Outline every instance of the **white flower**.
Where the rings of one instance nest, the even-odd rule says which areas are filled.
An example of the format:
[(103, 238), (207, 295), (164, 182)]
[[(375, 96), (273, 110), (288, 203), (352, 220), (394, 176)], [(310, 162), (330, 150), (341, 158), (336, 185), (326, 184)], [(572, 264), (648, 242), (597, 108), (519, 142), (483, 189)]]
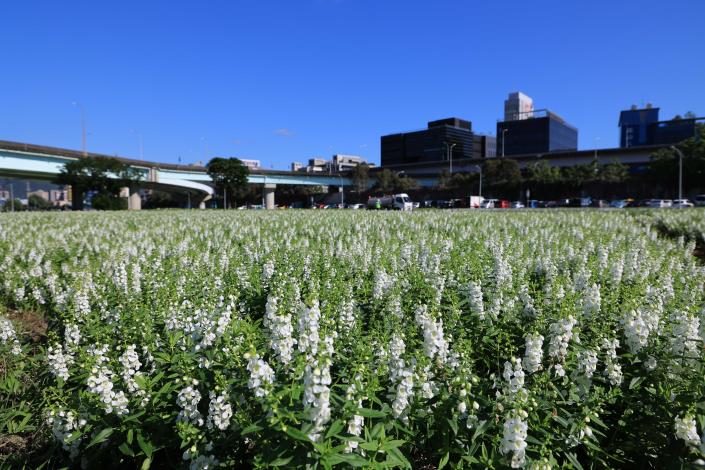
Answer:
[(114, 391), (112, 381), (113, 373), (109, 368), (103, 365), (96, 365), (91, 369), (91, 374), (88, 378), (86, 383), (89, 391), (98, 395), (106, 413), (114, 413), (118, 415), (123, 415), (128, 413), (128, 401), (123, 391)]
[(426, 305), (420, 305), (416, 311), (416, 322), (422, 329), (424, 340), (424, 352), (429, 359), (434, 359), (437, 355), (442, 364), (445, 362), (448, 354), (448, 344), (444, 337), (442, 320), (435, 321), (429, 316)]
[(527, 334), (525, 338), (525, 352), (523, 360), (523, 366), (526, 371), (531, 374), (542, 369), (542, 355), (543, 353), (542, 348), (544, 337), (537, 333)]
[(564, 360), (567, 355), (569, 343), (573, 336), (573, 329), (577, 322), (571, 315), (566, 319), (562, 319), (550, 325), (550, 332), (551, 336), (550, 340), (548, 353), (549, 357), (554, 358), (561, 362)]
[(413, 397), (413, 388), (414, 384), (413, 377), (413, 372), (408, 369), (403, 371), (399, 374), (403, 378), (397, 387), (395, 399), (392, 404), (393, 415), (398, 418), (403, 415), (410, 402)]
[(55, 376), (60, 378), (65, 381), (67, 381), (69, 377), (69, 372), (68, 367), (73, 364), (73, 357), (69, 354), (64, 354), (61, 345), (57, 344), (56, 345), (47, 347), (47, 359), (50, 372)]
[(248, 381), (248, 387), (254, 391), (256, 397), (265, 397), (269, 392), (269, 386), (274, 382), (274, 372), (267, 362), (263, 360), (256, 354), (251, 354), (249, 353), (244, 356), (248, 361), (247, 369), (250, 373), (250, 378)]
[(685, 441), (690, 446), (697, 446), (700, 442), (700, 438), (698, 434), (695, 420), (691, 415), (687, 415), (682, 418), (678, 417), (675, 418), (675, 434), (677, 438)]
[(468, 301), (471, 313), (477, 315), (481, 320), (485, 320), (485, 314), (482, 290), (480, 284), (472, 281), (468, 285)]
[(269, 338), (270, 346), (275, 353), (283, 365), (287, 365), (291, 362), (294, 345), (297, 341), (292, 337), (293, 331), (290, 314), (283, 314), (278, 312), (278, 300), (275, 296), (270, 295), (267, 300), (263, 324), (269, 331)]
[(520, 410), (509, 413), (505, 419), (503, 427), (503, 436), (501, 444), (500, 451), (503, 454), (511, 453), (512, 455), (510, 464), (512, 468), (519, 468), (525, 465), (525, 450), (527, 446), (526, 442), (528, 427), (522, 418), (526, 418), (526, 412)]
[(524, 386), (525, 375), (522, 369), (522, 365), (519, 359), (512, 357), (510, 361), (505, 361), (504, 368), (503, 377), (507, 383), (509, 394), (517, 394)]
[(206, 426), (210, 429), (215, 428), (222, 430), (224, 430), (228, 428), (232, 414), (232, 407), (228, 402), (226, 393), (224, 392), (218, 395), (211, 391), (209, 395), (210, 400)]
[(177, 422), (181, 422), (190, 423), (199, 426), (203, 426), (203, 417), (198, 409), (198, 405), (201, 399), (201, 394), (199, 390), (190, 385), (188, 385), (180, 391), (177, 397), (177, 403), (181, 410), (177, 417)]

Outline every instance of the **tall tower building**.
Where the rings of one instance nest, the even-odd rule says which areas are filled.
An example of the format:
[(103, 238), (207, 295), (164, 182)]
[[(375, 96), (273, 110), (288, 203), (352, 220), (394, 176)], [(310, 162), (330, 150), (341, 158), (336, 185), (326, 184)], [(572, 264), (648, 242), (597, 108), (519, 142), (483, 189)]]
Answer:
[(514, 92), (509, 94), (508, 98), (504, 103), (504, 121), (510, 121), (528, 119), (533, 117), (533, 100), (528, 96), (520, 92)]

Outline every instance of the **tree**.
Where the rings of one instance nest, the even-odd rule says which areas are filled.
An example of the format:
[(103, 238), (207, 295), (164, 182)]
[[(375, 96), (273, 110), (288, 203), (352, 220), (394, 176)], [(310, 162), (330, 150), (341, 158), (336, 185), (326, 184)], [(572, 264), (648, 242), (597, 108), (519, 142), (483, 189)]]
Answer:
[(369, 182), (369, 165), (366, 163), (362, 163), (357, 165), (352, 169), (350, 174), (353, 181), (353, 187), (356, 192), (361, 193), (367, 191)]
[(100, 208), (121, 208), (124, 204), (119, 197), (120, 187), (133, 187), (141, 180), (141, 173), (115, 158), (109, 157), (97, 157), (89, 156), (70, 161), (64, 165), (54, 183), (61, 185), (70, 185), (73, 193), (72, 202), (74, 210), (81, 210), (83, 206), (83, 198), (86, 191), (96, 191)]
[(485, 174), (487, 179), (494, 184), (513, 186), (520, 184), (522, 180), (521, 172), (517, 161), (509, 158), (500, 158), (487, 161), (485, 165)]
[(598, 170), (598, 177), (600, 181), (608, 183), (620, 183), (628, 179), (629, 175), (629, 171), (627, 166), (616, 160), (615, 161), (602, 165), (601, 164)]
[[(705, 125), (696, 124), (696, 136), (685, 140), (677, 145), (683, 154), (683, 177), (684, 191), (688, 188), (701, 190), (705, 188), (703, 181), (705, 181)], [(648, 176), (651, 182), (670, 190), (675, 190), (677, 185), (678, 165), (678, 157), (677, 152), (670, 148), (662, 148), (652, 154), (649, 166)]]
[(561, 182), (561, 176), (560, 167), (552, 166), (545, 160), (538, 160), (540, 161), (533, 162), (527, 165), (527, 178), (529, 182), (537, 184), (551, 184)]
[(33, 194), (28, 197), (28, 207), (32, 209), (47, 210), (53, 205), (48, 201), (36, 194)]
[(394, 191), (393, 190), (395, 186), (395, 180), (396, 174), (389, 169), (385, 169), (377, 174), (377, 181), (375, 186), (377, 190), (384, 192)]
[(221, 158), (217, 157), (210, 160), (206, 166), (208, 175), (210, 176), (219, 194), (226, 193), (230, 195), (230, 199), (234, 199), (240, 190), (246, 186), (248, 181), (247, 177), (249, 174), (249, 168), (242, 163), (238, 158)]

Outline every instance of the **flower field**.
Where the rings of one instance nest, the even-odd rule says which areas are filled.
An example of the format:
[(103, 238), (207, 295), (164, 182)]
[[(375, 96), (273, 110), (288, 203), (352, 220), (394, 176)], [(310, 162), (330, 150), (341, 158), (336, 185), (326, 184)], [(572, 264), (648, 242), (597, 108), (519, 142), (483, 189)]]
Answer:
[[(692, 254), (696, 239), (665, 237), (649, 211), (433, 211), (408, 213), (349, 211), (207, 212), (179, 211), (132, 213), (0, 214), (0, 465), (6, 465), (147, 468), (285, 467), (530, 468), (534, 469), (595, 467), (658, 468), (697, 465), (705, 458), (705, 296), (705, 270)], [(29, 314), (45, 323), (45, 331), (33, 332), (26, 320)], [(696, 227), (705, 212), (687, 211)], [(6, 452), (12, 442), (24, 451)]]

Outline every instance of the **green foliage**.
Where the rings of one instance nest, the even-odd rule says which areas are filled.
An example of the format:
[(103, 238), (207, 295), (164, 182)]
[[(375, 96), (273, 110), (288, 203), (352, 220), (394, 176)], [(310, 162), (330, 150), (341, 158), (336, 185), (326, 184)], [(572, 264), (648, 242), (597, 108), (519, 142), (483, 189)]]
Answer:
[[(249, 172), (249, 168), (242, 163), (238, 158), (221, 158), (217, 157), (210, 160), (206, 166), (208, 175), (210, 176), (217, 189), (220, 197), (224, 190), (230, 195), (228, 199), (233, 199), (247, 184)], [(232, 206), (229, 202), (228, 206)]]
[(376, 174), (376, 183), (374, 189), (381, 192), (404, 192), (419, 188), (418, 182), (414, 179), (402, 173), (384, 169)]
[(362, 163), (352, 168), (350, 172), (350, 177), (352, 178), (354, 190), (360, 193), (366, 192), (368, 190), (369, 182), (369, 165), (366, 163)]
[(126, 204), (118, 202), (120, 189), (124, 187), (135, 187), (142, 178), (142, 174), (137, 170), (115, 158), (107, 157), (97, 157), (87, 156), (69, 162), (64, 165), (54, 182), (60, 185), (70, 185), (74, 192), (73, 204), (75, 209), (82, 209), (83, 194), (88, 191), (97, 191), (98, 207), (106, 209), (126, 208)]

